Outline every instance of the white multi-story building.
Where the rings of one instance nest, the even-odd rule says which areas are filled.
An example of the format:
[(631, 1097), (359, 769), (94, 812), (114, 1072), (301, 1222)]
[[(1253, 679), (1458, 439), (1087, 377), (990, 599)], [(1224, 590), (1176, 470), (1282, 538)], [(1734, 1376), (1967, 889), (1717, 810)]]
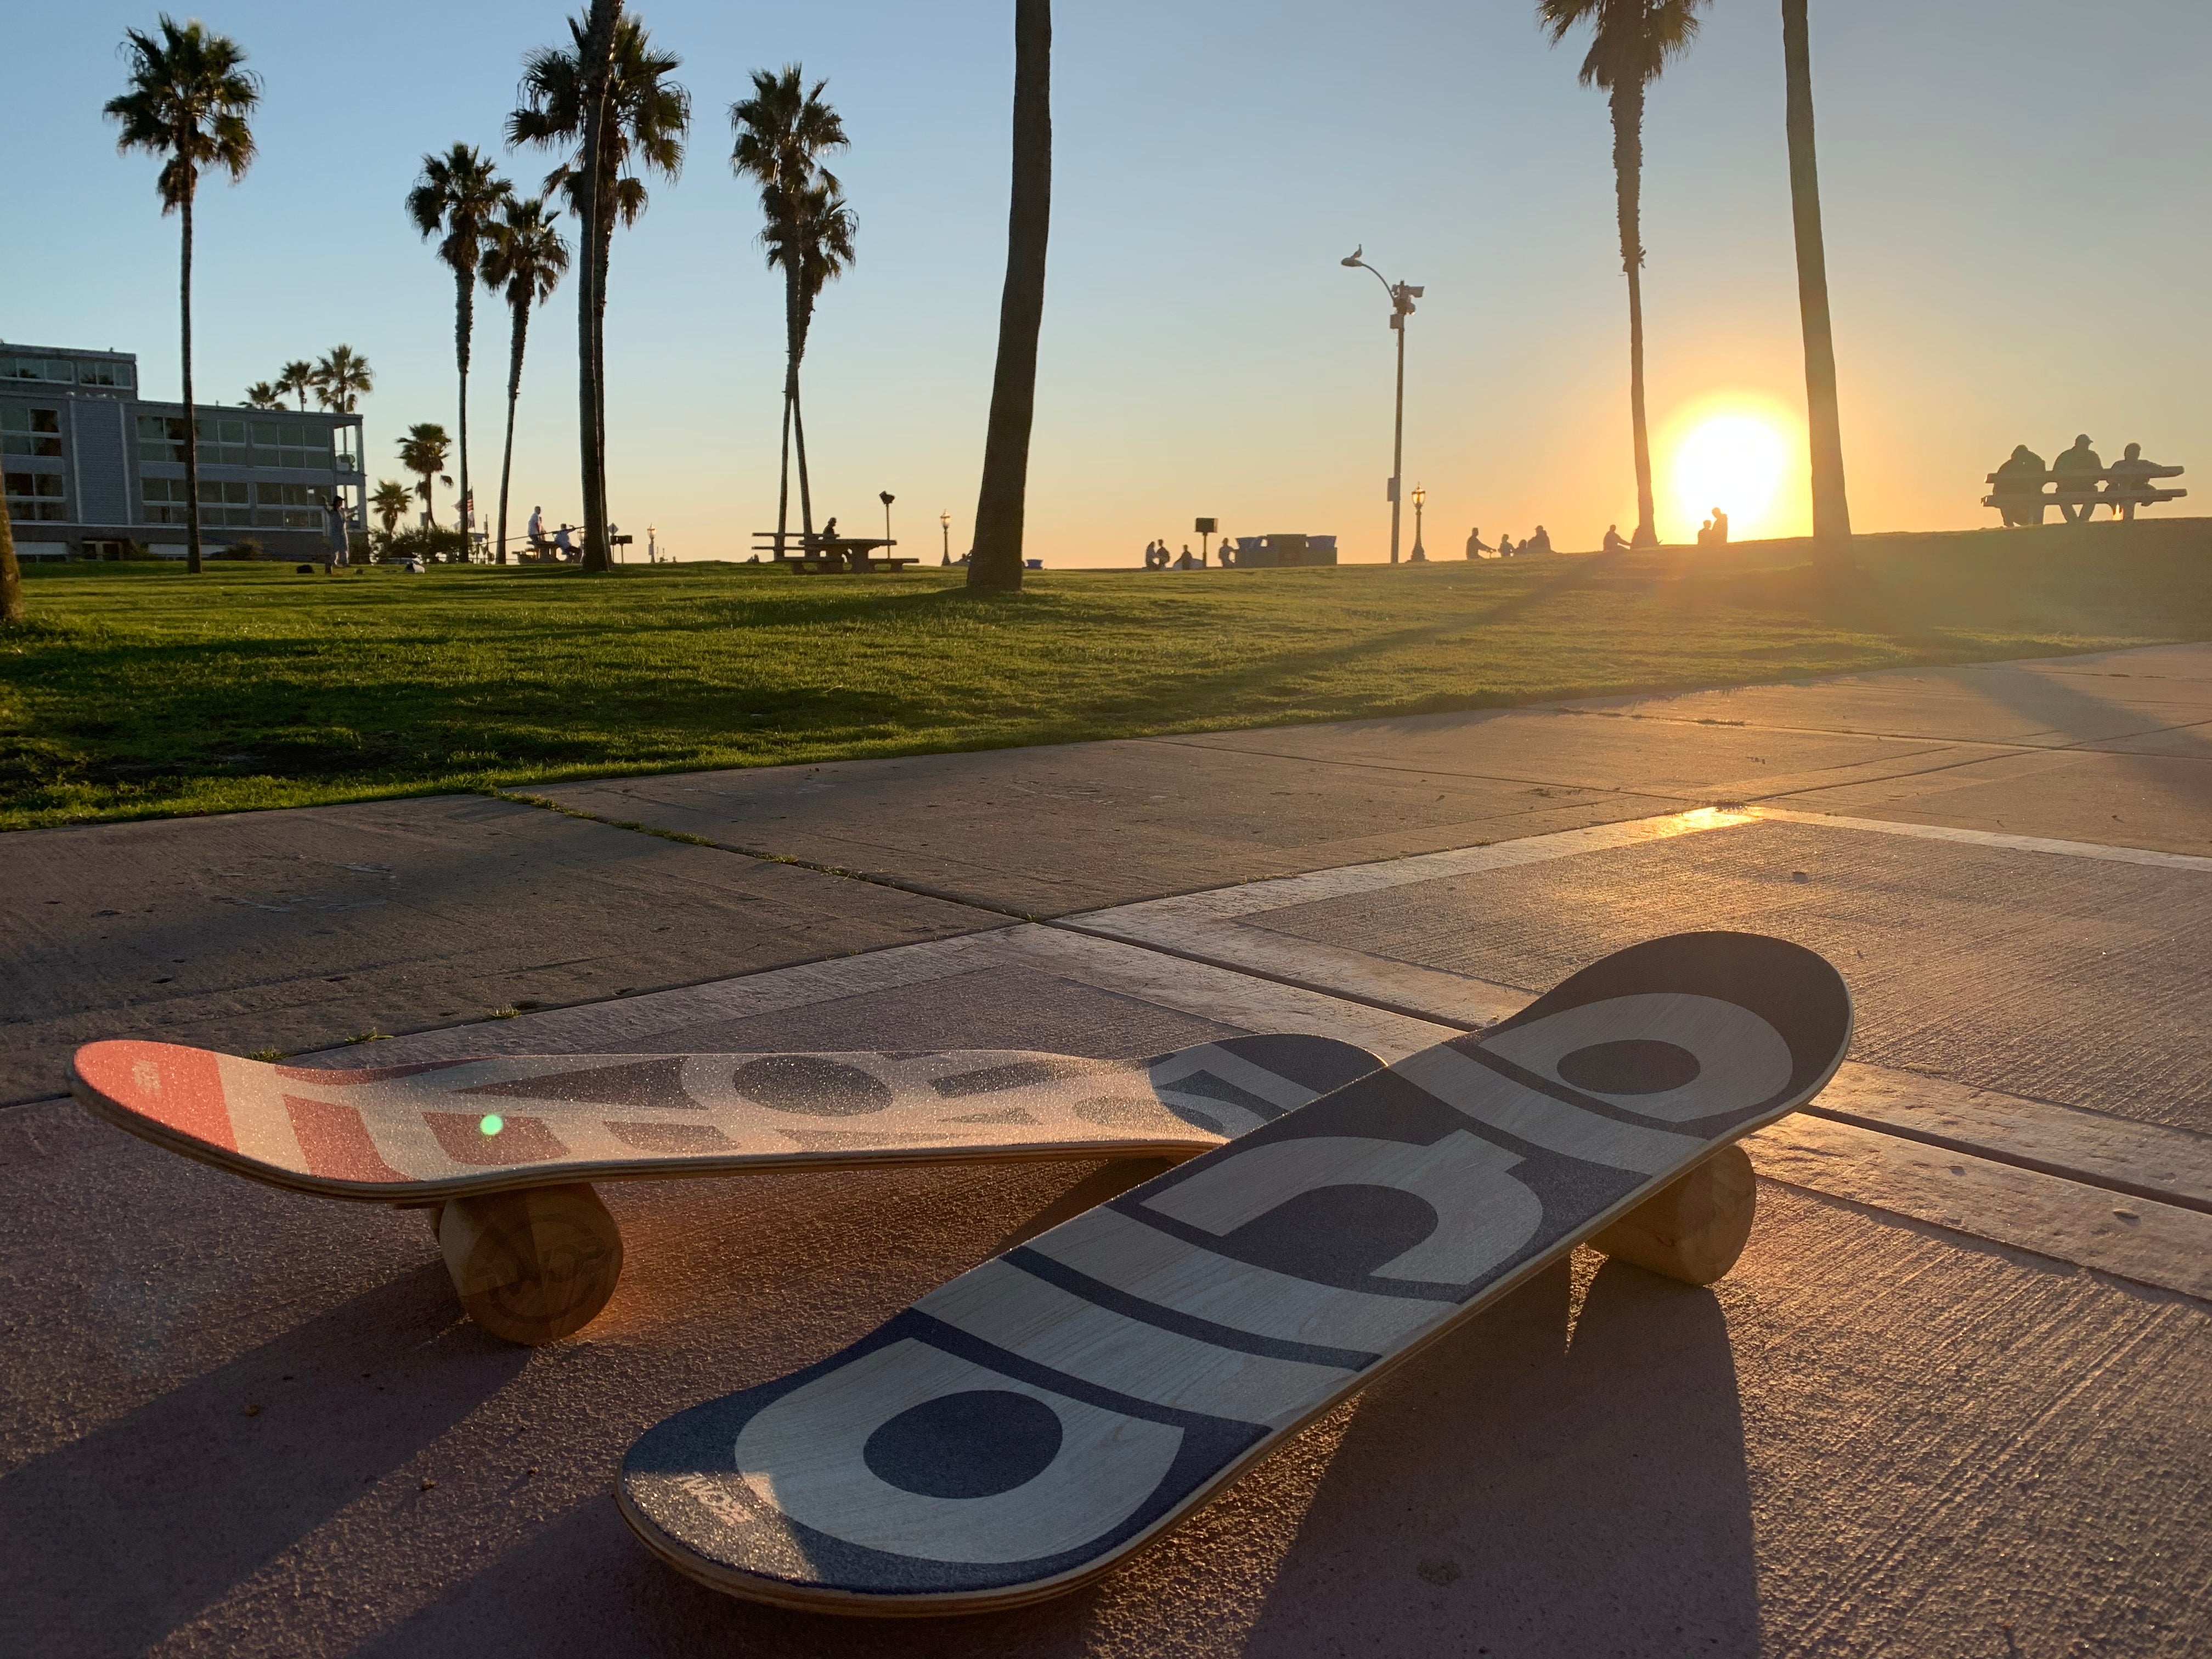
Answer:
[[(134, 355), (0, 343), (0, 462), (18, 556), (22, 559), (120, 558), (134, 543), (157, 556), (181, 558), (186, 554), (185, 409), (182, 404), (141, 400)], [(364, 528), (366, 483), (362, 463), (362, 420), (359, 415), (201, 406), (191, 411), (198, 428), (199, 501), (204, 546), (211, 552), (251, 540), (277, 558), (318, 555), (328, 542), (326, 505), (335, 493), (346, 501), (354, 528)]]

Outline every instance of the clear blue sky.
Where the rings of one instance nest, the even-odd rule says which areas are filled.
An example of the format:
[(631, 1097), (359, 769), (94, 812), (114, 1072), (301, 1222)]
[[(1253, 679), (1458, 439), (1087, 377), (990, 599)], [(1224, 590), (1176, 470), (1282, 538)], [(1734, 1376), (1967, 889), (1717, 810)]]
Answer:
[[(1228, 0), (1062, 3), (1057, 9), (1055, 216), (1031, 483), (1031, 552), (1060, 565), (1131, 562), (1151, 535), (1187, 539), (1195, 514), (1237, 532), (1336, 532), (1351, 559), (1383, 556), (1391, 348), (1380, 289), (1336, 262), (1358, 241), (1385, 272), (1428, 287), (1411, 339), (1407, 476), (1428, 486), (1431, 547), (1455, 553), (1470, 523), (1583, 547), (1633, 513), (1626, 403), (1626, 328), (1603, 100), (1574, 84), (1578, 52), (1547, 49), (1519, 0), (1360, 6)], [(1813, 0), (1815, 70), (1848, 461), (1861, 529), (1977, 525), (1981, 477), (2021, 441), (2050, 455), (2086, 428), (2108, 452), (2138, 438), (2155, 458), (2212, 468), (2206, 389), (2212, 288), (2212, 8), (2200, 0)], [(853, 528), (880, 524), (879, 489), (896, 493), (899, 533), (934, 549), (938, 512), (951, 509), (957, 554), (972, 515), (1003, 266), (1012, 8), (1001, 0), (831, 0), (779, 9), (658, 0), (638, 9), (696, 99), (690, 163), (615, 249), (609, 327), (613, 513), (690, 557), (727, 552), (773, 517), (781, 342), (778, 292), (753, 243), (755, 204), (729, 176), (726, 109), (751, 68), (796, 59), (828, 80), (855, 143), (840, 167), (860, 219), (860, 264), (823, 301), (806, 371), (818, 501)], [(508, 0), (356, 8), (229, 0), (203, 15), (245, 45), (265, 84), (253, 173), (204, 194), (197, 328), (203, 398), (231, 401), (286, 359), (350, 343), (380, 373), (367, 412), (374, 474), (407, 422), (453, 419), (451, 282), (401, 213), (422, 153), (461, 138), (495, 149), (525, 50), (562, 36), (562, 9)], [(1802, 415), (1776, 0), (1717, 0), (1699, 46), (1655, 90), (1647, 130), (1646, 244), (1652, 417), (1663, 439), (1684, 410), (1741, 393)], [(137, 350), (151, 391), (174, 395), (175, 222), (159, 217), (149, 160), (118, 157), (100, 105), (121, 87), (120, 33), (150, 6), (15, 6), (0, 147), (10, 157), (13, 256), (0, 270), (0, 337)], [(520, 501), (574, 519), (574, 306), (567, 289), (537, 316), (517, 447)], [(493, 503), (506, 325), (491, 306), (480, 312), (473, 450), (481, 507)], [(527, 154), (507, 163), (528, 184), (547, 164)], [(1663, 533), (1688, 531), (1662, 495)]]

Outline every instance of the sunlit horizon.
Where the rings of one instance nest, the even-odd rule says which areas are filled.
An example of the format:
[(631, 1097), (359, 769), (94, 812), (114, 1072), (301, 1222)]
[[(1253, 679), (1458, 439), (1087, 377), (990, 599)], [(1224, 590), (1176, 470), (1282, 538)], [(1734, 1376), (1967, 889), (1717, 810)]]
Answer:
[[(1395, 337), (1374, 279), (1339, 262), (1355, 244), (1387, 277), (1426, 288), (1407, 337), (1405, 480), (1425, 484), (1427, 550), (1455, 557), (1472, 527), (1580, 550), (1635, 524), (1626, 312), (1606, 100), (1576, 83), (1580, 51), (1547, 46), (1528, 6), (1265, 10), (1237, 0), (1133, 1), (1055, 17), (1054, 219), (1028, 501), (1030, 551), (1053, 567), (1136, 564), (1152, 538), (1196, 544), (1199, 516), (1231, 534), (1334, 533), (1346, 562), (1387, 559)], [(1852, 521), (1863, 532), (1995, 526), (1983, 478), (2021, 442), (2050, 457), (2079, 433), (2191, 467), (2212, 464), (2212, 410), (2200, 392), (2212, 332), (2199, 275), (2212, 258), (2212, 108), (2195, 91), (2212, 69), (2212, 9), (2197, 0), (2117, 0), (2105, 27), (2051, 0), (1864, 1), (1814, 12), (1822, 189)], [(606, 317), (611, 516), (678, 557), (742, 557), (775, 518), (783, 349), (781, 288), (761, 259), (757, 204), (729, 174), (727, 106), (753, 68), (797, 61), (823, 78), (854, 140), (836, 167), (860, 219), (859, 263), (822, 296), (805, 356), (805, 414), (817, 516), (880, 532), (884, 490), (905, 552), (965, 551), (975, 501), (1006, 251), (1012, 44), (1005, 11), (855, 0), (764, 13), (651, 0), (637, 7), (695, 99), (687, 165), (613, 246)], [(403, 214), (424, 153), (467, 141), (533, 191), (547, 162), (502, 143), (523, 53), (560, 38), (565, 7), (507, 0), (436, 9), (398, 0), (366, 32), (342, 12), (229, 0), (207, 21), (240, 40), (264, 85), (252, 172), (199, 196), (194, 352), (202, 399), (233, 404), (288, 361), (349, 343), (378, 372), (364, 410), (372, 479), (399, 477), (393, 443), (415, 422), (455, 426), (452, 278)], [(1683, 480), (1683, 441), (1699, 420), (1737, 409), (1785, 439), (1780, 477), (1729, 506), (1735, 539), (1806, 530), (1805, 411), (1777, 8), (1721, 6), (1650, 94), (1644, 142), (1644, 326), (1658, 533), (1686, 544), (1712, 506), (1710, 468)], [(122, 29), (151, 22), (151, 0), (88, 0), (15, 18), (10, 47), (27, 64), (0, 118), (8, 151), (33, 159), (38, 241), (70, 259), (17, 259), (0, 283), (9, 340), (136, 352), (149, 397), (176, 395), (177, 221), (161, 216), (149, 161), (119, 156), (100, 106), (120, 88)], [(565, 284), (532, 323), (515, 441), (514, 500), (578, 522), (574, 290)], [(478, 300), (470, 435), (478, 507), (493, 501), (507, 341), (502, 306)], [(2021, 235), (2032, 204), (2094, 200), (2108, 235)]]

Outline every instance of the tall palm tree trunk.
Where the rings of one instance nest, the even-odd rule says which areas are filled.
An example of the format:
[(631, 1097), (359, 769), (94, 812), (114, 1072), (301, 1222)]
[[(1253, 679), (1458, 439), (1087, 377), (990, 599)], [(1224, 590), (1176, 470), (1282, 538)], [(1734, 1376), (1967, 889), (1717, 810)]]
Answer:
[(468, 386), (473, 318), (473, 292), (475, 279), (473, 270), (466, 275), (456, 272), (458, 296), (456, 326), (456, 343), (459, 391), (458, 436), (459, 466), (459, 476), (460, 506), (457, 513), (464, 538), (464, 558), (468, 555), (467, 536), (471, 524), (468, 438)]
[(0, 623), (19, 623), (27, 620), (27, 612), (12, 532), (12, 524), (3, 498), (0, 498)]
[(1640, 239), (1641, 123), (1645, 97), (1641, 85), (1623, 85), (1614, 89), (1610, 100), (1620, 246), (1628, 289), (1630, 324), (1632, 431), (1638, 502), (1638, 522), (1632, 545), (1641, 549), (1657, 545), (1646, 405), (1641, 268), (1644, 258)]
[(1813, 526), (1816, 556), (1823, 563), (1847, 568), (1852, 562), (1850, 526), (1842, 450), (1837, 380), (1817, 173), (1807, 0), (1782, 0), (1786, 86), (1786, 125), (1807, 386)]
[(597, 497), (600, 504), (600, 538), (603, 552), (602, 569), (611, 569), (612, 548), (608, 526), (610, 513), (607, 481), (606, 441), (605, 320), (607, 308), (606, 292), (614, 225), (611, 198), (602, 188), (602, 230), (594, 296), (595, 311), (593, 346), (595, 359), (593, 382), (595, 399), (594, 446)]
[(793, 397), (787, 368), (787, 383), (784, 393), (778, 514), (775, 548), (779, 557), (785, 550), (787, 525), (791, 461)]
[(968, 586), (980, 589), (1018, 590), (1022, 582), (1027, 464), (1033, 422), (1037, 353), (1044, 299), (1051, 186), (1051, 126), (1049, 97), (1051, 0), (1016, 0), (1012, 158), (1007, 269), (1002, 296), (1000, 336)]
[(191, 274), (193, 244), (193, 194), (189, 184), (181, 202), (180, 317), (181, 320), (181, 368), (187, 493), (188, 574), (203, 574), (203, 546), (198, 483), (192, 359)]
[(598, 389), (603, 364), (598, 349), (599, 287), (603, 268), (597, 254), (611, 208), (602, 188), (610, 73), (622, 0), (592, 0), (583, 49), (585, 127), (583, 137), (581, 208), (583, 245), (587, 252), (579, 288), (580, 441), (585, 535), (582, 569), (604, 573), (608, 568), (599, 425), (602, 405)]
[(513, 445), (520, 386), (524, 361), (529, 306), (527, 298), (513, 307), (510, 368), (507, 387), (507, 410), (498, 508), (496, 562), (502, 565), (507, 563), (507, 538)]
[[(781, 552), (787, 532), (794, 420), (799, 395), (799, 337), (798, 319), (800, 303), (800, 274), (795, 267), (786, 267), (787, 373), (784, 391), (783, 443), (780, 483), (777, 548)], [(802, 467), (803, 531), (802, 552), (811, 552), (811, 512), (806, 512), (805, 493)]]
[(811, 547), (815, 532), (811, 504), (811, 491), (804, 433), (803, 410), (794, 371), (791, 398), (791, 409), (799, 489), (802, 526), (803, 547)]

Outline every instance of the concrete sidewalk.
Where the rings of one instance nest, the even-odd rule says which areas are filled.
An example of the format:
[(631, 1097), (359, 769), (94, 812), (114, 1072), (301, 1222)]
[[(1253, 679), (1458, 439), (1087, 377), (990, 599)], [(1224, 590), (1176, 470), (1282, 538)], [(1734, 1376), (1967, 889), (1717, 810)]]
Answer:
[(817, 1359), (981, 1258), (1090, 1172), (1087, 1165), (807, 1176), (613, 1187), (629, 1261), (611, 1308), (575, 1340), (526, 1352), (461, 1323), (421, 1217), (273, 1192), (156, 1151), (51, 1099), (0, 1113), (0, 1652), (76, 1654), (1477, 1654), (2183, 1655), (2212, 1644), (2212, 1469), (2202, 1455), (2212, 1382), (2212, 1099), (2201, 945), (2212, 885), (2212, 651), (2182, 648), (1564, 708), (551, 788), (569, 814), (477, 797), (22, 835), (0, 921), (34, 948), (0, 970), (13, 1097), (50, 1094), (70, 1043), (133, 1031), (242, 1049), (331, 1045), (369, 1027), (416, 1034), (338, 1051), (333, 1064), (381, 1064), (453, 1053), (1009, 1045), (1133, 1055), (1243, 1030), (1323, 1030), (1395, 1056), (1506, 1012), (1570, 967), (1629, 938), (1694, 926), (1748, 926), (1817, 944), (1852, 980), (1862, 1014), (1856, 1059), (1817, 1108), (1758, 1138), (1763, 1219), (1739, 1270), (1706, 1293), (1581, 1255), (1305, 1434), (1162, 1547), (1088, 1593), (1022, 1613), (915, 1627), (823, 1621), (733, 1602), (670, 1574), (628, 1538), (606, 1494), (623, 1448), (668, 1412)]

